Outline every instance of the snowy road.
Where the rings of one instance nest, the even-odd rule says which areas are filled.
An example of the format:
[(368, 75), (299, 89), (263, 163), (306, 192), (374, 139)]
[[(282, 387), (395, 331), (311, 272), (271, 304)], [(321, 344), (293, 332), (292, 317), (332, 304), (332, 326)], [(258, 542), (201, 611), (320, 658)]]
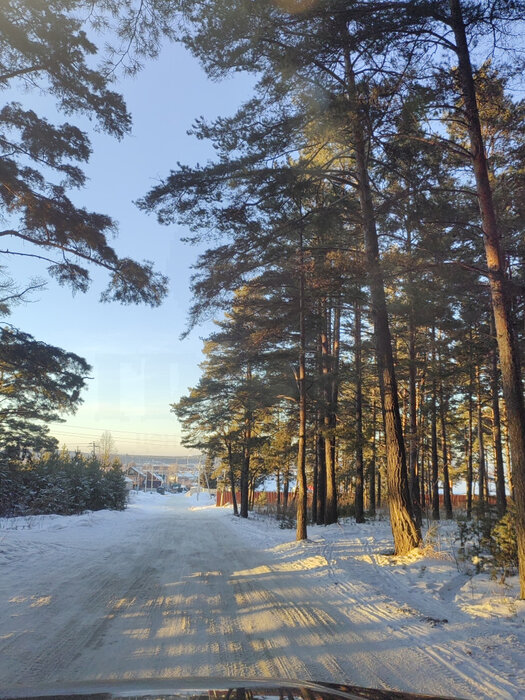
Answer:
[(0, 686), (103, 679), (218, 677), (298, 679), (339, 682), (471, 698), (525, 698), (525, 636), (522, 615), (499, 621), (476, 617), (451, 605), (456, 591), (465, 581), (444, 572), (446, 582), (434, 596), (427, 587), (406, 586), (406, 578), (381, 565), (368, 537), (345, 537), (342, 529), (316, 528), (313, 541), (297, 544), (289, 541), (294, 534), (259, 522), (240, 523), (222, 508), (188, 508), (190, 501), (182, 496), (143, 495), (124, 513), (104, 512), (69, 518), (35, 519), (30, 529), (0, 530)]

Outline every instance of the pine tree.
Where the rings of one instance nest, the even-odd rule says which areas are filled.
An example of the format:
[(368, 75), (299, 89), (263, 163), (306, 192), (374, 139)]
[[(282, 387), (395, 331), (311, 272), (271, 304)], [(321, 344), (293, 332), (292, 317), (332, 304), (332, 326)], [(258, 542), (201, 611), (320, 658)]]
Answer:
[(34, 450), (39, 451), (56, 447), (57, 440), (49, 435), (47, 423), (58, 421), (63, 413), (74, 413), (81, 402), (80, 393), (85, 385), (90, 369), (85, 360), (74, 354), (35, 340), (32, 336), (13, 329), (3, 328), (0, 333), (0, 449), (17, 459), (26, 452)]
[(128, 258), (119, 258), (107, 238), (116, 232), (116, 225), (108, 216), (75, 206), (67, 191), (85, 185), (81, 164), (88, 160), (91, 150), (88, 136), (77, 126), (69, 122), (54, 124), (23, 103), (35, 88), (54, 99), (58, 112), (67, 115), (84, 115), (96, 120), (100, 128), (119, 139), (129, 131), (131, 122), (122, 97), (110, 89), (110, 73), (104, 68), (91, 68), (97, 48), (87, 35), (81, 19), (83, 3), (78, 1), (54, 0), (50, 2), (15, 0), (1, 5), (0, 12), (0, 89), (12, 91), (21, 88), (18, 101), (7, 102), (0, 110), (0, 147), (2, 154), (0, 169), (0, 207), (7, 227), (0, 232), (4, 242), (3, 256), (31, 257), (43, 261), (50, 275), (75, 290), (86, 291), (90, 283), (89, 266), (94, 265), (106, 269), (111, 279), (101, 299), (132, 303), (160, 304), (166, 293), (166, 278), (154, 272), (150, 262), (138, 263)]

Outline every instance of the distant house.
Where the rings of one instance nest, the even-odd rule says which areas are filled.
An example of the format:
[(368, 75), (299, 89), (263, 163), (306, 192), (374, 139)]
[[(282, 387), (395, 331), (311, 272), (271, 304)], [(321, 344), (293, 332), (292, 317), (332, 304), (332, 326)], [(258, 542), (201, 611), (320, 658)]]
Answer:
[(132, 488), (135, 490), (140, 490), (145, 488), (146, 474), (142, 470), (135, 466), (130, 466), (126, 468), (125, 467), (124, 472), (125, 476), (130, 478), (132, 483)]
[(162, 476), (148, 469), (141, 469), (136, 466), (130, 466), (124, 469), (124, 474), (132, 480), (132, 488), (135, 490), (153, 490), (164, 485), (164, 480)]
[(197, 480), (195, 475), (193, 474), (179, 474), (177, 479), (177, 483), (183, 486), (191, 487), (195, 484)]
[(149, 470), (145, 470), (146, 489), (155, 489), (163, 485), (163, 481), (162, 477), (154, 472)]

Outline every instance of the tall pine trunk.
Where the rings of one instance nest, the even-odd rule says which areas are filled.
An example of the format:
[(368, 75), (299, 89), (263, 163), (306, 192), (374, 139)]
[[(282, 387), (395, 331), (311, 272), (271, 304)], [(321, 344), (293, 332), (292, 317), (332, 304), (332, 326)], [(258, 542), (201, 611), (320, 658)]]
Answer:
[(365, 521), (364, 514), (364, 504), (363, 500), (364, 492), (363, 438), (362, 393), (362, 352), (361, 329), (361, 311), (360, 302), (356, 301), (354, 305), (354, 346), (356, 385), (355, 423), (356, 435), (356, 445), (355, 449), (356, 471), (355, 512), (356, 523), (362, 523)]
[(448, 402), (445, 398), (443, 383), (443, 371), (441, 353), (439, 350), (438, 354), (439, 362), (439, 401), (442, 449), (443, 473), (443, 494), (444, 506), (447, 519), (452, 519), (453, 515), (452, 506), (451, 492), (449, 468), (449, 457), (447, 437), (447, 431), (446, 420), (448, 409)]
[(338, 390), (339, 339), (340, 329), (340, 308), (338, 304), (332, 307), (332, 303), (326, 302), (321, 339), (321, 350), (322, 356), (323, 378), (324, 426), (325, 464), (326, 473), (325, 486), (325, 514), (324, 518), (325, 524), (331, 524), (337, 522), (337, 488), (335, 463), (336, 459), (335, 440), (336, 418)]
[(372, 452), (368, 470), (369, 498), (369, 505), (368, 512), (371, 517), (375, 517), (376, 513), (376, 404), (373, 399), (372, 412)]
[(232, 450), (232, 446), (230, 441), (227, 442), (229, 473), (229, 475), (232, 493), (232, 500), (234, 516), (238, 516), (239, 514), (237, 502), (235, 477), (233, 459)]
[(477, 419), (478, 441), (478, 479), (479, 505), (480, 511), (483, 512), (485, 507), (485, 471), (486, 467), (484, 443), (483, 426), (482, 396), (481, 377), (480, 366), (476, 366), (477, 392)]
[(418, 442), (417, 419), (417, 364), (416, 341), (416, 328), (414, 318), (414, 310), (411, 304), (409, 322), (409, 410), (410, 414), (409, 435), (409, 480), (412, 505), (414, 515), (417, 525), (421, 526), (422, 519), (421, 504), (420, 483), (418, 469)]
[[(318, 393), (317, 398), (317, 414), (316, 423), (317, 429), (316, 452), (316, 460), (318, 464), (316, 498), (317, 496), (316, 515), (316, 524), (321, 525), (325, 524), (326, 498), (326, 474), (325, 451), (324, 436), (323, 432), (324, 428), (324, 411), (325, 413), (323, 386), (324, 379), (323, 372), (322, 341), (322, 333), (320, 333), (318, 340), (318, 347), (316, 355), (317, 359)], [(320, 318), (323, 319), (323, 305), (321, 309)]]
[[(472, 518), (472, 505), (473, 483), (473, 438), (474, 434), (473, 429), (473, 414), (474, 410), (473, 399), (473, 366), (469, 359), (469, 373), (468, 396), (468, 412), (467, 435), (467, 515), (467, 519)], [(470, 343), (472, 346), (472, 331), (470, 331)]]
[(437, 389), (436, 372), (435, 329), (433, 326), (432, 331), (432, 368), (431, 366), (432, 376), (431, 407), (431, 487), (432, 509), (432, 520), (440, 520), (439, 497), (439, 469), (437, 439)]
[(307, 538), (307, 491), (305, 463), (306, 459), (306, 363), (305, 302), (304, 260), (303, 239), (302, 228), (300, 234), (299, 260), (299, 362), (297, 379), (299, 392), (299, 422), (297, 468), (297, 491), (296, 514), (296, 540), (303, 540)]
[[(244, 422), (244, 433), (243, 456), (241, 468), (240, 491), (241, 500), (240, 513), (241, 518), (248, 518), (249, 502), (249, 479), (251, 455), (251, 447), (253, 424), (253, 411), (248, 405), (245, 409)], [(248, 364), (245, 377), (247, 387), (249, 387), (252, 380), (252, 367)], [(252, 400), (248, 397), (248, 403)]]
[(492, 303), (498, 346), (504, 399), (507, 408), (508, 426), (511, 447), (512, 471), (515, 493), (517, 535), (521, 598), (525, 600), (525, 413), (519, 353), (512, 322), (511, 302), (505, 272), (503, 253), (490, 184), (487, 162), (482, 134), (473, 73), (460, 0), (449, 0), (451, 13), (450, 22), (455, 37), (459, 76), (463, 96), (471, 146), (478, 199), (482, 220), (484, 245), (488, 268)]
[(364, 238), (374, 331), (376, 356), (385, 432), (387, 473), (390, 519), (396, 555), (405, 554), (420, 544), (422, 536), (413, 516), (408, 483), (408, 476), (397, 389), (382, 269), (380, 261), (378, 238), (370, 182), (368, 172), (366, 140), (353, 68), (348, 50), (345, 54), (345, 69), (348, 93), (349, 111), (355, 156), (357, 185)]
[[(499, 404), (499, 372), (497, 356), (497, 349), (494, 345), (491, 351), (491, 375), (492, 421), (493, 442), (495, 459), (496, 498), (498, 515), (501, 517), (505, 514), (507, 506), (506, 499), (503, 452), (501, 430), (501, 420)], [(494, 336), (494, 325), (492, 318), (491, 327), (491, 336)]]
[(446, 404), (443, 398), (443, 393), (441, 388), (440, 393), (440, 419), (441, 427), (442, 449), (443, 471), (443, 485), (444, 505), (446, 517), (448, 519), (452, 519), (453, 515), (450, 481), (448, 443), (447, 440), (446, 417)]
[(316, 425), (313, 444), (314, 452), (313, 480), (312, 489), (312, 498), (311, 519), (313, 523), (317, 523), (317, 510), (318, 488), (319, 463), (318, 444), (319, 435), (318, 434), (318, 426)]
[(318, 460), (319, 464), (318, 471), (317, 502), (317, 517), (316, 524), (321, 525), (325, 525), (326, 497), (326, 474), (325, 455), (324, 436), (319, 433), (317, 446), (318, 452)]

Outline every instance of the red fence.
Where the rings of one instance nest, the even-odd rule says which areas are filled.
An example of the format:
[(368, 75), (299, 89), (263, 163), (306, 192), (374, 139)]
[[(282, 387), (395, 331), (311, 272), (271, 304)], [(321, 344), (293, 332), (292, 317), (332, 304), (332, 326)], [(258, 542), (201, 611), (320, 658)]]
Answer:
[[(467, 503), (467, 494), (451, 494), (451, 499), (452, 507), (462, 508), (466, 509)], [(496, 505), (497, 501), (496, 496), (489, 496), (488, 501), (489, 505)], [(440, 506), (444, 506), (444, 498), (443, 494), (439, 494), (439, 500)], [(426, 497), (426, 504), (431, 507), (432, 504), (431, 498), (428, 494)], [(474, 504), (479, 500), (477, 495), (472, 495), (472, 503)]]
[[(254, 504), (277, 504), (277, 492), (254, 492)], [(232, 495), (231, 491), (222, 491), (218, 489), (216, 495), (216, 506), (232, 504)], [(451, 494), (452, 508), (466, 509), (467, 503), (467, 498), (466, 494)], [(295, 497), (294, 492), (290, 492), (288, 498), (288, 504), (294, 503)], [(488, 501), (489, 505), (496, 505), (496, 496), (489, 496)], [(440, 493), (439, 498), (440, 506), (444, 507), (444, 496)], [(472, 495), (472, 501), (474, 505), (479, 499), (477, 495)], [(427, 494), (426, 501), (427, 506), (431, 506), (431, 498)], [(312, 494), (308, 493), (308, 505), (311, 505), (312, 499)], [(240, 504), (240, 492), (236, 492), (237, 503)], [(281, 492), (281, 504), (283, 501), (283, 496)]]
[[(255, 492), (254, 497), (254, 504), (268, 504), (272, 505), (277, 503), (277, 492)], [(226, 491), (224, 492), (218, 489), (216, 496), (216, 505), (219, 506), (230, 504), (233, 502), (231, 491)], [(292, 490), (288, 496), (288, 504), (295, 502), (295, 494)], [(236, 492), (237, 503), (240, 504), (241, 498), (240, 492)], [(312, 499), (312, 494), (308, 493), (308, 505), (311, 505)], [(283, 495), (282, 492), (280, 501), (283, 502)]]

